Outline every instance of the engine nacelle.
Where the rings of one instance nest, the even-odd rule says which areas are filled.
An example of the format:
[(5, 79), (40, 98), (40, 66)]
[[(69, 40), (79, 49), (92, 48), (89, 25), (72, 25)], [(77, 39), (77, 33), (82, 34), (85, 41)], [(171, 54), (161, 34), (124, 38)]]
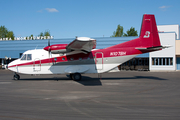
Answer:
[(49, 51), (54, 54), (65, 53), (67, 52), (66, 47), (68, 44), (53, 44), (55, 45), (48, 46), (44, 48), (44, 50)]

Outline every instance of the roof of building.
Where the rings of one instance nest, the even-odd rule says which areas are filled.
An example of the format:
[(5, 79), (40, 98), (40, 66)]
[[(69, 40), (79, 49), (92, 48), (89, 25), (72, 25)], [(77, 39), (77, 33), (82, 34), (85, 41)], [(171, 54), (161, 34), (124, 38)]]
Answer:
[[(18, 58), (20, 57), (20, 53), (22, 53), (28, 50), (37, 49), (42, 49), (49, 44), (47, 39), (45, 40), (16, 40), (0, 41), (0, 58), (5, 58), (5, 56), (13, 58)], [(94, 38), (92, 39), (96, 39), (97, 42), (96, 49), (101, 49), (115, 45), (121, 43), (137, 38), (139, 37), (137, 36), (135, 37), (102, 37)], [(64, 39), (51, 39), (50, 42), (51, 45), (56, 44), (67, 44), (73, 41), (76, 38), (68, 38)], [(143, 54), (145, 55), (141, 55), (141, 57), (148, 57), (148, 54)]]

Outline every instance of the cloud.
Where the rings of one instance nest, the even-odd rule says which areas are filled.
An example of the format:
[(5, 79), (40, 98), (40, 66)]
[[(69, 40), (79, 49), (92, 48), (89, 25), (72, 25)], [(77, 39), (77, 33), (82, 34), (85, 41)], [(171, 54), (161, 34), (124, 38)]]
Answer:
[(46, 8), (45, 10), (49, 12), (59, 12), (57, 9), (53, 8)]
[(41, 13), (43, 12), (43, 10), (39, 10), (36, 12)]
[(159, 9), (163, 11), (165, 11), (170, 7), (172, 6), (160, 6)]

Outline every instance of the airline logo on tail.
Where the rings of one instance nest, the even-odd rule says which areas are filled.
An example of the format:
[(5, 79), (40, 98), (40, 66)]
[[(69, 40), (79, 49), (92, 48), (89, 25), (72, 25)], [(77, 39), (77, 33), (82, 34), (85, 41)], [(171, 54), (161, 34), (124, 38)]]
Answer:
[(144, 36), (142, 37), (145, 38), (149, 38), (150, 36), (150, 31), (146, 31)]

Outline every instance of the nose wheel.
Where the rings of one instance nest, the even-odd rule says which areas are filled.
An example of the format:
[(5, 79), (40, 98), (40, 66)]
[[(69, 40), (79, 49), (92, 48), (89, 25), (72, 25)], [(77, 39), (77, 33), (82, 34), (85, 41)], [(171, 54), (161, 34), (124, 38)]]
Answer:
[(20, 78), (20, 76), (19, 75), (15, 73), (13, 77), (14, 80), (19, 80)]

